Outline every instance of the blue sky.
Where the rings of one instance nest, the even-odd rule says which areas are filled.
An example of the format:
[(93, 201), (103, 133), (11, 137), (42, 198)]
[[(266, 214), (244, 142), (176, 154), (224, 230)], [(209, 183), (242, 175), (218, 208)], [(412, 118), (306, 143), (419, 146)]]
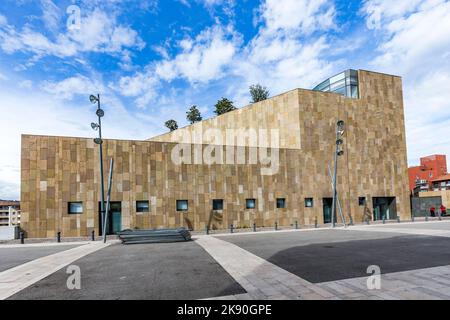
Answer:
[(94, 108), (88, 101), (89, 94), (100, 92), (105, 112), (104, 133), (107, 138), (144, 139), (165, 132), (164, 121), (174, 117), (181, 125), (186, 125), (185, 112), (193, 104), (198, 105), (204, 117), (212, 117), (213, 105), (221, 97), (230, 98), (239, 108), (249, 103), (248, 86), (257, 82), (269, 88), (271, 96), (297, 87), (310, 88), (322, 80), (345, 69), (366, 69), (403, 76), (409, 164), (416, 164), (420, 156), (436, 153), (450, 154), (450, 2), (443, 0), (370, 0), (362, 1), (318, 0), (150, 0), (146, 1), (116, 0), (40, 0), (3, 0), (0, 4), (0, 112), (3, 129), (0, 134), (0, 198), (18, 198), (20, 174), (20, 133), (60, 135), (94, 136), (89, 124), (95, 119)]

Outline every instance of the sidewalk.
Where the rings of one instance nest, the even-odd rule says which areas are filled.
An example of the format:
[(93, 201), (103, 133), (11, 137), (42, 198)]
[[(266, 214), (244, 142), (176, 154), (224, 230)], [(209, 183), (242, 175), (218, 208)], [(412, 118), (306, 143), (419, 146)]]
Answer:
[(103, 242), (90, 242), (75, 248), (67, 250), (43, 257), (4, 271), (0, 273), (0, 300), (3, 300), (22, 290), (57, 271), (75, 261), (87, 255), (104, 248), (113, 243), (108, 241), (105, 245)]

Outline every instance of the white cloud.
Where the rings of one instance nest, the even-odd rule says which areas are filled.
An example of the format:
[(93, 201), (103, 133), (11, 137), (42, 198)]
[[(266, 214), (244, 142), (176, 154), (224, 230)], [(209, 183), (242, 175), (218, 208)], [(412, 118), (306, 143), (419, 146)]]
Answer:
[(123, 77), (119, 80), (118, 86), (111, 84), (110, 87), (114, 89), (122, 95), (129, 97), (137, 97), (136, 102), (137, 107), (141, 108), (145, 108), (149, 103), (153, 99), (157, 97), (158, 79), (151, 75), (153, 73), (149, 72), (145, 73), (139, 72), (133, 76), (129, 76)]
[(0, 46), (6, 53), (11, 54), (18, 51), (27, 52), (41, 56), (50, 55), (60, 57), (71, 57), (83, 52), (98, 52), (112, 54), (120, 53), (127, 48), (134, 48), (140, 51), (145, 45), (144, 41), (139, 37), (136, 31), (127, 26), (121, 25), (117, 23), (116, 17), (98, 9), (94, 9), (92, 13), (81, 20), (80, 29), (73, 29), (57, 34), (54, 39), (50, 39), (42, 33), (34, 31), (28, 25), (19, 31), (10, 25), (0, 25)]
[(362, 11), (366, 14), (369, 26), (375, 12), (379, 14), (380, 22), (377, 31), (383, 39), (378, 47), (378, 55), (370, 65), (373, 69), (403, 76), (404, 84), (405, 115), (406, 121), (409, 164), (417, 164), (419, 157), (434, 153), (445, 153), (450, 156), (450, 124), (450, 93), (447, 86), (450, 81), (450, 39), (449, 35), (450, 25), (450, 2), (441, 0), (388, 1), (376, 0), (366, 1)]
[(24, 27), (22, 31), (18, 33), (12, 26), (7, 26), (0, 30), (0, 46), (6, 53), (11, 54), (17, 51), (29, 51), (39, 56), (46, 55), (54, 55), (60, 57), (71, 56), (77, 54), (77, 48), (75, 43), (73, 43), (64, 36), (59, 37), (55, 42), (50, 41), (47, 37), (40, 33), (33, 31), (28, 27)]
[[(418, 75), (430, 69), (437, 68), (441, 69), (450, 66), (448, 57), (446, 57), (450, 52), (450, 39), (449, 35), (450, 25), (450, 2), (446, 2), (422, 11), (416, 12), (410, 15), (392, 20), (384, 26), (389, 39), (380, 46), (381, 55), (375, 60), (374, 64), (379, 65), (385, 68), (394, 69), (402, 73), (411, 72)], [(420, 38), (420, 45), (414, 45), (418, 40)], [(438, 61), (444, 63), (444, 65), (436, 63)]]
[(232, 26), (224, 26), (217, 24), (204, 30), (194, 38), (186, 38), (180, 41), (178, 45), (180, 52), (171, 59), (164, 47), (153, 47), (164, 56), (163, 60), (148, 65), (144, 72), (138, 72), (131, 76), (125, 76), (120, 79), (118, 85), (109, 85), (124, 96), (136, 97), (136, 102), (138, 107), (145, 108), (151, 101), (157, 97), (157, 89), (161, 81), (165, 81), (170, 82), (175, 79), (184, 79), (192, 84), (201, 83), (205, 84), (213, 80), (215, 81), (226, 75), (227, 69), (231, 64), (235, 55), (239, 49), (241, 39), (239, 34), (235, 32)]
[(10, 183), (12, 182), (0, 180), (0, 199), (5, 200), (19, 200), (20, 196), (20, 192), (19, 185), (16, 183)]
[(0, 14), (0, 26), (8, 25), (7, 24), (7, 19), (4, 15)]
[(3, 89), (0, 95), (2, 102), (0, 106), (0, 111), (4, 124), (4, 129), (1, 134), (0, 147), (3, 151), (0, 160), (0, 198), (19, 198), (20, 172), (20, 144), (21, 134), (26, 133), (30, 133), (50, 135), (71, 135), (75, 136), (86, 135), (88, 132), (87, 127), (84, 131), (81, 124), (89, 123), (88, 112), (83, 112), (78, 108), (68, 107), (67, 103), (63, 108), (57, 100), (40, 95), (26, 94), (16, 94)]
[(211, 81), (216, 81), (227, 74), (229, 66), (232, 65), (233, 59), (239, 48), (241, 41), (241, 35), (236, 32), (232, 26), (224, 26), (217, 24), (204, 30), (194, 38), (186, 38), (178, 42), (178, 46), (181, 51), (171, 59), (163, 47), (155, 48), (165, 56), (164, 59), (148, 66), (145, 72), (138, 72), (131, 76), (127, 76), (120, 78), (118, 86), (112, 86), (124, 96), (129, 96), (136, 97), (136, 102), (138, 107), (145, 108), (151, 101), (157, 97), (156, 89), (161, 81), (165, 81), (170, 82), (176, 79), (184, 79), (194, 85), (200, 83), (205, 84)]
[(235, 76), (243, 76), (243, 79), (234, 90), (238, 93), (237, 101), (242, 105), (249, 103), (248, 88), (251, 84), (260, 83), (269, 88), (271, 95), (278, 94), (299, 87), (310, 87), (332, 74), (332, 65), (321, 57), (328, 47), (326, 38), (322, 37), (308, 43), (300, 41), (294, 38), (276, 38), (271, 40), (263, 37), (254, 39), (255, 40), (247, 49), (234, 70)]
[(375, 0), (365, 0), (361, 9), (361, 11), (367, 18), (367, 26), (372, 29), (379, 29), (385, 20), (403, 16), (403, 15), (414, 11), (418, 5), (423, 0), (399, 0), (395, 1)]
[[(235, 0), (195, 0), (198, 2), (202, 4), (207, 8), (211, 9), (216, 6), (223, 6), (230, 7), (235, 5)], [(185, 1), (187, 0), (182, 0)]]
[(188, 7), (192, 7), (191, 6), (188, 0), (179, 0), (177, 1), (184, 5)]
[(48, 93), (53, 95), (59, 99), (66, 99), (70, 100), (74, 98), (75, 95), (84, 95), (88, 97), (91, 94), (99, 92), (101, 93), (105, 91), (105, 89), (103, 85), (97, 81), (94, 81), (82, 75), (76, 75), (76, 76), (65, 79), (59, 82), (55, 82), (47, 81), (42, 84), (42, 89)]
[(52, 0), (41, 0), (41, 7), (43, 14), (42, 18), (46, 27), (53, 32), (57, 31), (59, 24), (61, 16), (61, 12), (58, 7), (54, 4)]
[[(21, 134), (35, 134), (65, 136), (95, 137), (96, 133), (90, 128), (90, 123), (97, 120), (95, 113), (96, 106), (88, 102), (86, 95), (86, 103), (77, 103), (64, 99), (70, 95), (58, 95), (58, 91), (65, 93), (62, 87), (69, 88), (77, 80), (71, 79), (62, 82), (63, 85), (53, 87), (57, 91), (50, 94), (34, 90), (23, 95), (23, 91), (3, 87), (0, 91), (0, 111), (3, 123), (0, 135), (0, 150), (2, 150), (2, 157), (0, 157), (0, 199), (9, 198), (18, 199), (20, 191), (20, 144)], [(106, 93), (101, 96), (102, 102), (102, 107), (105, 111), (105, 115), (102, 121), (103, 127), (102, 133), (105, 138), (142, 140), (160, 133), (164, 123), (158, 116), (150, 118), (144, 118), (137, 114), (131, 114), (113, 92), (104, 87)], [(173, 115), (177, 111), (171, 110)], [(145, 113), (141, 115), (148, 117)]]
[(317, 30), (322, 30), (334, 27), (335, 8), (332, 2), (328, 0), (266, 0), (260, 7), (259, 11), (262, 19), (264, 20), (266, 32), (273, 33), (281, 31), (288, 32), (293, 32), (296, 34), (309, 34)]
[(308, 87), (325, 78), (333, 72), (333, 66), (324, 58), (329, 47), (327, 36), (323, 35), (313, 38), (306, 37), (314, 32), (323, 32), (335, 27), (334, 17), (335, 10), (331, 1), (297, 1), (285, 0), (279, 1), (267, 0), (258, 8), (260, 16), (258, 20), (261, 24), (258, 33), (242, 51), (240, 58), (235, 61), (235, 67), (231, 68), (235, 76), (239, 76), (243, 79), (232, 90), (236, 92), (236, 99), (239, 104), (248, 104), (248, 86), (257, 83), (261, 83), (268, 87), (272, 95), (277, 94), (298, 87)]
[(26, 89), (31, 89), (33, 85), (33, 82), (30, 80), (24, 80), (18, 83), (19, 88)]
[(409, 162), (412, 164), (417, 164), (420, 157), (432, 154), (447, 154), (449, 163), (450, 161), (450, 92), (448, 89), (448, 83), (450, 83), (450, 74), (447, 70), (433, 71), (426, 75), (421, 80), (410, 83), (407, 81), (404, 89), (405, 103), (407, 137)]
[[(97, 8), (101, 8), (106, 11), (111, 12), (115, 11), (119, 11), (124, 8), (122, 7), (131, 8), (134, 10), (142, 10), (148, 12), (153, 13), (157, 12), (159, 0), (142, 0), (138, 1), (134, 0), (78, 0), (79, 6), (85, 10), (91, 11)], [(71, 2), (75, 2), (74, 0)]]
[(109, 53), (120, 52), (124, 48), (128, 47), (129, 48), (134, 47), (139, 50), (143, 48), (145, 45), (143, 41), (138, 35), (136, 31), (126, 26), (118, 25), (115, 17), (107, 14), (106, 12), (96, 9), (92, 14), (86, 17), (81, 19), (81, 27), (79, 30), (75, 29), (69, 32), (69, 38), (76, 42), (82, 51), (106, 52)]
[[(217, 11), (221, 11), (224, 14), (229, 17), (234, 17), (234, 9), (236, 4), (236, 0), (195, 0), (196, 2), (201, 4), (208, 10), (211, 15), (212, 16), (216, 16)], [(184, 5), (190, 6), (190, 2), (189, 4), (186, 0), (181, 0)]]
[(240, 36), (233, 30), (232, 26), (224, 27), (220, 25), (216, 25), (203, 31), (194, 39), (185, 39), (178, 44), (183, 51), (170, 60), (164, 60), (156, 65), (156, 74), (162, 79), (170, 81), (176, 78), (186, 78), (190, 83), (201, 82), (207, 82), (213, 79), (216, 80), (223, 76), (225, 67), (231, 63), (241, 41)]
[(199, 0), (199, 2), (201, 2), (206, 6), (210, 6), (219, 5), (223, 3), (225, 1), (223, 0)]
[[(228, 95), (242, 105), (248, 103), (248, 85), (263, 82), (274, 94), (301, 86), (309, 86), (331, 74), (332, 65), (321, 58), (328, 47), (328, 39), (324, 35), (314, 39), (306, 39), (307, 34), (314, 32), (323, 32), (334, 27), (334, 7), (330, 1), (296, 1), (295, 5), (289, 0), (278, 2), (267, 0), (260, 7), (258, 12), (261, 16), (258, 33), (247, 45), (243, 46), (243, 35), (236, 31), (232, 24), (224, 26), (219, 23), (205, 29), (194, 37), (186, 37), (177, 43), (179, 52), (170, 58), (164, 47), (153, 48), (164, 56), (163, 60), (148, 65), (145, 72), (138, 72), (131, 76), (122, 77), (116, 90), (126, 96), (136, 97), (137, 104), (143, 107), (158, 96), (155, 87), (161, 80), (169, 82), (174, 80), (183, 79), (190, 83), (192, 91), (198, 87), (203, 88), (212, 82), (217, 83), (222, 82), (227, 85), (226, 92), (216, 93)], [(296, 13), (293, 21), (292, 10)], [(288, 6), (295, 7), (290, 11)], [(277, 3), (282, 8), (277, 8)]]
[(167, 60), (169, 59), (169, 54), (167, 48), (166, 48), (163, 46), (152, 46), (152, 49), (162, 57)]

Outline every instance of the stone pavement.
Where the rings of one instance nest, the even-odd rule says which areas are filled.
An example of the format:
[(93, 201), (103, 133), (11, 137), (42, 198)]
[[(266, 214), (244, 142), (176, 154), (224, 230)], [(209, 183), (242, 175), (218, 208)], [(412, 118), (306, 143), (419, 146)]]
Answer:
[(102, 242), (90, 242), (80, 246), (40, 258), (7, 270), (0, 273), (0, 300), (5, 299), (25, 288), (50, 275), (73, 262), (87, 255), (110, 245), (113, 242), (108, 242), (105, 244)]
[(84, 245), (88, 243), (87, 241), (75, 241), (71, 242), (59, 242), (61, 243), (55, 242), (30, 243), (18, 244), (0, 244), (0, 249), (24, 248), (33, 248), (54, 247), (58, 247), (71, 246)]
[(246, 296), (239, 295), (238, 299), (244, 297), (247, 299), (328, 299), (335, 298), (336, 295), (293, 274), (229, 242), (224, 241), (211, 236), (198, 236), (195, 241), (201, 246), (232, 276), (247, 292)]
[(380, 289), (367, 290), (367, 277), (356, 278), (327, 282), (316, 284), (320, 287), (334, 294), (340, 299), (361, 299), (366, 300), (368, 299), (381, 300), (385, 299), (390, 300), (408, 300), (412, 299), (417, 300), (450, 300), (450, 266), (437, 267), (385, 274), (381, 275), (381, 284)]
[[(421, 222), (415, 223), (411, 222), (394, 224), (387, 224), (365, 225), (351, 226), (347, 228), (339, 230), (346, 230), (353, 231), (357, 230), (362, 231), (387, 232), (420, 235), (436, 236), (443, 237), (450, 237), (450, 221), (431, 221), (423, 223)], [(441, 229), (433, 228), (436, 226), (442, 226), (449, 227), (445, 229)]]
[[(383, 300), (401, 300), (418, 299), (433, 300), (450, 299), (450, 265), (382, 274), (380, 289), (368, 289), (367, 282), (369, 276), (313, 284), (249, 252), (234, 244), (209, 236), (198, 236), (195, 241), (200, 245), (246, 290), (247, 294), (213, 298), (212, 299), (298, 299), (328, 299), (339, 300), (344, 299)], [(340, 228), (335, 230), (374, 231), (448, 237), (450, 237), (450, 223), (442, 221), (417, 224), (404, 223), (399, 227), (393, 224), (382, 225), (357, 226), (346, 229)], [(429, 223), (440, 223), (445, 229), (449, 226), (449, 231), (438, 229), (431, 229)]]
[[(210, 299), (230, 300), (311, 299), (317, 300), (328, 299), (338, 300), (343, 299), (386, 299), (390, 300), (401, 299), (450, 299), (450, 265), (445, 265), (434, 267), (381, 274), (381, 288), (368, 290), (367, 283), (369, 275), (361, 277), (315, 283), (302, 279), (303, 275), (298, 276), (256, 255), (229, 241), (210, 235), (193, 236), (195, 243), (203, 248), (246, 292), (232, 295), (222, 296), (229, 293), (222, 292), (220, 297)], [(36, 259), (0, 273), (0, 299), (5, 299), (45, 278), (77, 260), (89, 254), (101, 250), (116, 240), (105, 244), (98, 242), (89, 243), (83, 242), (77, 247)], [(336, 228), (331, 232), (320, 228), (321, 232), (327, 232), (326, 242), (319, 242), (324, 245), (333, 240), (350, 237), (338, 237), (339, 234), (349, 235), (349, 231), (361, 232), (361, 236), (357, 235), (358, 241), (367, 237), (367, 232), (381, 232), (385, 233), (436, 236), (437, 243), (446, 240), (438, 237), (450, 237), (450, 221), (429, 222), (376, 224), (343, 228)], [(305, 245), (305, 239), (310, 240), (319, 234), (314, 230), (288, 230), (267, 232), (273, 235), (280, 234), (288, 235), (287, 232), (312, 233), (297, 244)], [(136, 286), (133, 290), (138, 289), (139, 285), (132, 281), (129, 286)], [(16, 246), (21, 247), (43, 246), (36, 244)], [(59, 246), (55, 244), (45, 244), (44, 246)], [(227, 240), (235, 236), (229, 233)], [(257, 232), (261, 236), (266, 232)], [(298, 263), (307, 262), (299, 260)], [(271, 237), (263, 237), (267, 240)]]

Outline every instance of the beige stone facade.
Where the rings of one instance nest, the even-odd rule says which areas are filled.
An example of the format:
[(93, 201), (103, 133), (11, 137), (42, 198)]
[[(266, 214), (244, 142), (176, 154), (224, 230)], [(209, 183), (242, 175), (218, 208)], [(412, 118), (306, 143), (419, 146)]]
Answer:
[[(332, 165), (335, 136), (335, 123), (339, 118), (347, 122), (344, 137), (344, 154), (339, 160), (338, 189), (345, 216), (359, 222), (363, 221), (365, 208), (359, 204), (359, 197), (365, 197), (370, 212), (373, 197), (395, 197), (396, 213), (403, 219), (409, 219), (410, 215), (403, 103), (401, 78), (367, 71), (359, 71), (359, 99), (347, 98), (338, 94), (296, 89), (250, 106), (144, 141), (105, 140), (104, 147), (105, 177), (110, 157), (114, 157), (115, 163), (111, 200), (121, 204), (121, 228), (152, 228), (185, 226), (195, 230), (203, 230), (210, 219), (212, 228), (227, 228), (231, 223), (236, 227), (273, 226), (276, 221), (281, 227), (291, 225), (298, 221), (299, 225), (311, 225), (316, 220), (322, 224), (324, 217), (323, 199), (332, 197), (328, 165)], [(22, 227), (29, 237), (53, 237), (60, 230), (64, 236), (84, 236), (99, 229), (99, 183), (98, 148), (90, 138), (55, 137), (22, 135), (21, 201)], [(214, 156), (222, 149), (224, 159), (222, 163), (177, 163), (173, 161), (173, 150), (180, 147), (178, 141), (189, 147), (193, 160), (199, 154), (210, 153), (212, 142), (215, 146)], [(265, 144), (256, 144), (248, 139), (217, 140), (218, 135), (224, 137), (227, 129), (277, 132), (279, 139)], [(274, 147), (279, 159), (276, 172), (268, 175), (261, 174), (267, 163), (249, 162), (250, 154), (258, 153), (266, 146)], [(245, 164), (227, 161), (225, 154), (231, 144), (236, 154), (243, 150), (247, 160)], [(83, 211), (79, 214), (68, 214), (68, 202), (82, 202)], [(150, 211), (142, 213), (136, 212), (136, 201), (148, 200)], [(223, 209), (212, 214), (212, 199), (223, 199)], [(188, 211), (176, 211), (176, 200), (188, 200)], [(286, 198), (286, 208), (276, 209), (276, 198)], [(255, 209), (246, 209), (246, 199), (256, 199)], [(305, 198), (313, 198), (313, 207), (305, 207)]]

